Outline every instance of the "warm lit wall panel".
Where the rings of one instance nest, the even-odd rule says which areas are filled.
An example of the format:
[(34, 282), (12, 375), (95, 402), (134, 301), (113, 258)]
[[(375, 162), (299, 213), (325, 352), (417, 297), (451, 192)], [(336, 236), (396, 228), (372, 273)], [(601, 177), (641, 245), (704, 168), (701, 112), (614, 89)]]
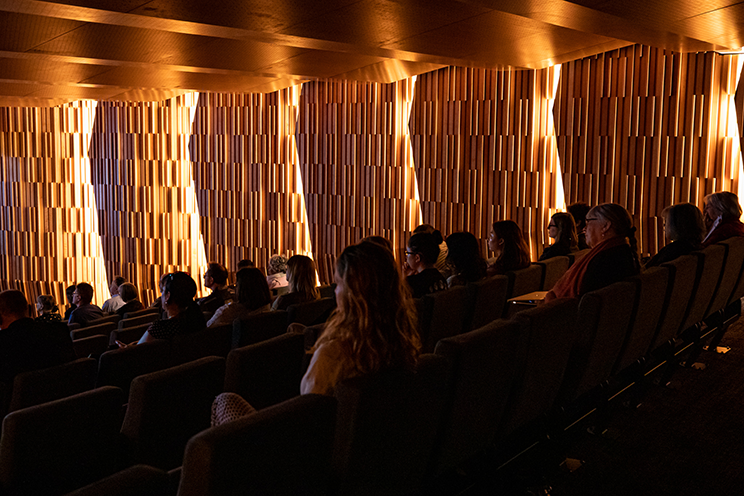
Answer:
[(39, 294), (52, 294), (63, 309), (65, 286), (79, 282), (88, 282), (94, 286), (95, 302), (102, 303), (109, 293), (98, 229), (96, 202), (88, 157), (88, 150), (97, 102), (83, 101), (51, 108), (0, 108), (0, 256), (0, 289), (21, 289), (32, 303)]
[(735, 57), (704, 53), (681, 54), (638, 45), (563, 64), (555, 109), (556, 131), (567, 203), (583, 200), (591, 205), (612, 201), (625, 206), (633, 215), (643, 253), (655, 253), (664, 244), (662, 223), (659, 215), (665, 206), (682, 202), (692, 202), (702, 207), (705, 194), (723, 190), (737, 192), (741, 156), (737, 137), (733, 101), (739, 67)]
[(301, 179), (298, 175), (297, 158), (294, 135), (300, 86), (266, 94), (202, 94), (196, 112), (190, 146), (193, 160), (194, 174), (207, 258), (225, 264), (232, 273), (241, 259), (249, 258), (258, 266), (264, 267), (273, 253), (312, 255), (309, 238), (306, 232), (304, 203), (302, 195)]
[(149, 302), (159, 295), (157, 282), (162, 274), (179, 270), (189, 272), (201, 287), (205, 263), (199, 227), (188, 148), (191, 131), (192, 109), (195, 105), (196, 94), (188, 94), (161, 102), (101, 102), (98, 107), (91, 145), (92, 178), (98, 201), (98, 216), (108, 277), (121, 275), (138, 286), (145, 301)]
[(304, 184), (308, 218), (308, 227), (322, 280), (331, 281), (335, 258), (346, 246), (370, 235), (384, 236), (392, 242), (398, 257), (403, 251), (408, 233), (419, 223), (420, 216), (407, 128), (413, 91), (413, 79), (406, 79), (390, 84), (366, 83), (351, 81), (323, 81), (304, 84), (300, 101), (300, 116), (296, 137)]
[(529, 238), (533, 260), (538, 257), (547, 241), (545, 232), (549, 216), (559, 206), (556, 191), (557, 157), (550, 114), (555, 79), (559, 73), (558, 67), (535, 71), (493, 71), (450, 67), (419, 76), (414, 101), (410, 125), (416, 170), (424, 221), (438, 227), (445, 235), (459, 231), (469, 231), (481, 240), (484, 252), (490, 226), (494, 221), (510, 219), (518, 223)]

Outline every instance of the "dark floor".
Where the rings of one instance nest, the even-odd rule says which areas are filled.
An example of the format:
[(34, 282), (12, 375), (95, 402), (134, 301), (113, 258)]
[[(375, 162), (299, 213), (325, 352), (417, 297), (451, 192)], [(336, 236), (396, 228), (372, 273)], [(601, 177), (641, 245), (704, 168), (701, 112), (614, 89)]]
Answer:
[(467, 496), (482, 494), (548, 494), (556, 496), (610, 495), (625, 496), (664, 495), (687, 496), (744, 494), (744, 319), (740, 319), (729, 330), (721, 345), (730, 346), (732, 350), (725, 354), (704, 352), (698, 360), (707, 366), (706, 370), (680, 369), (674, 377), (670, 387), (653, 386), (638, 409), (616, 408), (613, 412), (605, 435), (590, 435), (584, 428), (578, 429), (568, 445), (568, 456), (585, 461), (584, 465), (573, 472), (555, 470), (536, 474), (532, 482), (507, 491), (495, 489), (492, 481), (487, 477), (463, 492)]

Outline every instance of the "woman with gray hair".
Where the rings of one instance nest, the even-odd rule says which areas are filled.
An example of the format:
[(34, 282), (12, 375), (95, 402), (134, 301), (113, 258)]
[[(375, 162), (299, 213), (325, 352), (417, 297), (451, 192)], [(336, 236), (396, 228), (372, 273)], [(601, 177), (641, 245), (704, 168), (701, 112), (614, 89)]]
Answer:
[(282, 255), (276, 254), (270, 257), (267, 267), (267, 283), (270, 289), (288, 286), (288, 282), (286, 278), (287, 264), (287, 258)]
[(742, 213), (742, 209), (739, 203), (738, 196), (729, 192), (719, 192), (706, 195), (703, 211), (708, 232), (702, 244), (705, 247), (727, 239), (733, 237), (740, 236), (744, 236), (744, 225), (740, 220)]
[(706, 231), (702, 214), (696, 206), (690, 203), (682, 203), (665, 208), (662, 212), (665, 222), (665, 236), (672, 242), (665, 246), (645, 264), (645, 268), (655, 267), (702, 248), (702, 241)]

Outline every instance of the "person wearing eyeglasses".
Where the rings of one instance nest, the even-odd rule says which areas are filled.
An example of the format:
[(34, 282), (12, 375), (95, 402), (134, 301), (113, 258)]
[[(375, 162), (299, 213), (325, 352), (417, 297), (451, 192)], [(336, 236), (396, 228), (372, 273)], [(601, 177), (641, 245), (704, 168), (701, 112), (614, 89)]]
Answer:
[(420, 298), (427, 294), (446, 289), (447, 285), (446, 280), (439, 270), (435, 266), (439, 256), (440, 249), (435, 236), (430, 233), (421, 232), (412, 235), (408, 242), (406, 252), (406, 262), (405, 269), (408, 274), (406, 280), (412, 292), (413, 298)]
[(548, 234), (550, 238), (554, 240), (553, 244), (545, 248), (539, 259), (541, 261), (560, 256), (566, 256), (578, 250), (578, 238), (576, 225), (571, 214), (563, 212), (558, 212), (552, 216), (548, 228)]
[(639, 257), (632, 218), (625, 208), (617, 204), (605, 203), (591, 209), (586, 218), (586, 240), (591, 249), (589, 253), (573, 264), (547, 295), (545, 301), (560, 298), (573, 298), (604, 287), (634, 275), (640, 271)]

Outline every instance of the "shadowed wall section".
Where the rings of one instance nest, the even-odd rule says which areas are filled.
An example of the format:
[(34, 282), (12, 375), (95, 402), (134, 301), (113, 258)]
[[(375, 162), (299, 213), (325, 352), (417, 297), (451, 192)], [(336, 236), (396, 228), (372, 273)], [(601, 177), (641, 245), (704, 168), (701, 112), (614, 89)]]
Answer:
[(740, 70), (739, 57), (718, 55), (713, 53), (681, 54), (638, 45), (564, 64), (555, 109), (556, 130), (567, 202), (584, 201), (592, 205), (607, 202), (620, 203), (633, 214), (642, 253), (655, 253), (664, 244), (663, 223), (659, 216), (665, 206), (682, 202), (692, 202), (702, 208), (704, 196), (715, 191), (738, 192), (741, 155), (733, 100)]
[(547, 239), (545, 230), (550, 216), (561, 204), (557, 194), (558, 164), (550, 113), (555, 84), (560, 72), (560, 66), (537, 71), (492, 71), (449, 67), (419, 76), (410, 126), (424, 222), (434, 225), (446, 235), (459, 231), (471, 231), (481, 242), (486, 255), (486, 241), (492, 222), (510, 219), (520, 225), (529, 241), (533, 259), (538, 258)]

